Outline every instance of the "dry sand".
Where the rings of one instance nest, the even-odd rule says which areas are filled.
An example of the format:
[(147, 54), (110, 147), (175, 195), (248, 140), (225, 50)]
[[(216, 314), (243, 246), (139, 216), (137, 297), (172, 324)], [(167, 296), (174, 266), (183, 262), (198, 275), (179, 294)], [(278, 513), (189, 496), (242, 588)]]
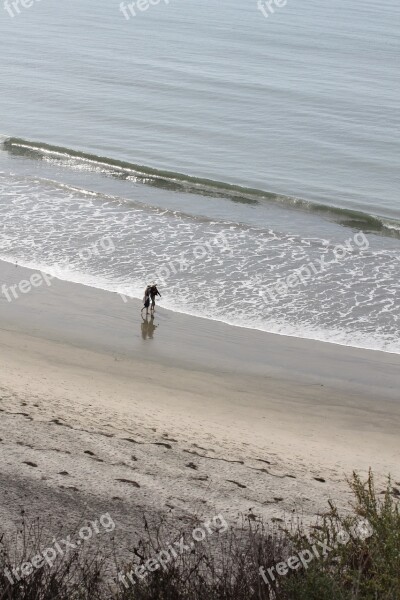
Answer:
[[(325, 509), (330, 497), (344, 507), (349, 499), (345, 478), (354, 468), (365, 473), (370, 466), (381, 477), (389, 472), (400, 481), (398, 432), (400, 424), (399, 379), (400, 356), (268, 334), (174, 313), (158, 307), (151, 339), (145, 336), (138, 301), (123, 302), (118, 295), (75, 284), (54, 280), (51, 286), (42, 285), (10, 303), (0, 294), (1, 360), (0, 407), (0, 530), (12, 531), (21, 520), (21, 508), (40, 520), (54, 536), (58, 527), (72, 528), (82, 513), (91, 518), (109, 511), (117, 524), (116, 534), (129, 546), (140, 526), (142, 512), (153, 515), (166, 511), (175, 520), (194, 513), (210, 518), (220, 512), (230, 524), (249, 511), (270, 521), (288, 520), (294, 508), (308, 518)], [(30, 270), (0, 262), (0, 283), (12, 284), (31, 276)]]

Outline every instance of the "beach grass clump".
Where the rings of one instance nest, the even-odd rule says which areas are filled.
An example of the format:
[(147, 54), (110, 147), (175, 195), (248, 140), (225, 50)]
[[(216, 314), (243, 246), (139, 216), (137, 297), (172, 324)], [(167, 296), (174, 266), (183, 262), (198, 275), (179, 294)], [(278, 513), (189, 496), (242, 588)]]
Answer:
[[(268, 532), (263, 524), (246, 517), (238, 528), (223, 532), (213, 539), (198, 543), (188, 552), (184, 552), (162, 569), (149, 573), (143, 578), (133, 576), (134, 584), (127, 589), (121, 584), (115, 597), (119, 600), (189, 600), (248, 600), (252, 598), (262, 600), (269, 600), (271, 594), (261, 579), (256, 565), (279, 562), (285, 554), (288, 541), (285, 534), (277, 529)], [(158, 554), (166, 545), (167, 538), (162, 531), (155, 536), (149, 533), (149, 539), (143, 543), (140, 554), (142, 565)], [(127, 572), (134, 565), (130, 565), (126, 568)]]
[[(156, 567), (154, 557), (166, 556), (166, 550), (174, 540), (183, 539), (187, 534), (187, 525), (175, 533), (175, 538), (171, 539), (171, 524), (161, 519), (157, 528), (145, 526), (145, 533), (133, 550), (134, 560), (128, 564), (119, 564), (114, 551), (106, 552), (98, 548), (89, 552), (78, 549), (50, 568), (46, 565), (11, 586), (4, 572), (28, 559), (43, 546), (39, 529), (24, 534), (22, 543), (10, 551), (0, 543), (0, 600), (161, 600), (400, 600), (400, 530), (399, 491), (388, 478), (386, 490), (378, 492), (371, 472), (365, 481), (355, 472), (349, 482), (353, 497), (351, 509), (343, 516), (331, 502), (327, 512), (318, 518), (314, 526), (305, 526), (301, 520), (291, 530), (277, 525), (271, 529), (251, 514), (243, 519), (241, 526), (234, 529), (224, 527), (209, 538), (192, 545)], [(147, 564), (146, 573), (134, 569)], [(191, 525), (198, 526), (195, 518)]]
[(299, 530), (292, 538), (295, 552), (303, 548), (317, 545), (320, 551), (324, 542), (326, 553), (319, 560), (314, 560), (308, 564), (307, 568), (296, 572), (284, 580), (282, 588), (283, 598), (294, 600), (400, 600), (400, 528), (399, 491), (388, 477), (386, 489), (379, 493), (376, 489), (372, 472), (364, 482), (355, 472), (349, 482), (354, 498), (351, 514), (342, 517), (333, 504), (312, 534)]
[(32, 568), (33, 557), (39, 557), (43, 554), (44, 542), (43, 530), (38, 519), (29, 524), (25, 519), (23, 510), (21, 525), (11, 543), (6, 543), (0, 534), (0, 600), (104, 600), (104, 576), (106, 565), (106, 555), (99, 546), (94, 553), (87, 552), (83, 546), (73, 549), (49, 566), (45, 564), (40, 568)]

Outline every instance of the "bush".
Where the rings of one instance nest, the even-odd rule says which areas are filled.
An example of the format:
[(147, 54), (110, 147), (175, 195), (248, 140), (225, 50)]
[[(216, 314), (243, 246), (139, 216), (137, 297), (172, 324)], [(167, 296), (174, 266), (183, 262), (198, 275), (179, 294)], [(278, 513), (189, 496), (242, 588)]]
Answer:
[[(289, 600), (400, 600), (400, 516), (398, 500), (399, 491), (393, 487), (389, 477), (386, 490), (381, 493), (381, 499), (376, 491), (371, 471), (365, 483), (355, 472), (349, 483), (355, 499), (352, 515), (342, 518), (333, 505), (328, 513), (324, 516), (322, 525), (310, 537), (310, 545), (324, 540), (331, 546), (338, 546), (328, 553), (324, 560), (314, 561), (310, 564), (308, 569), (297, 573), (285, 581), (284, 586)], [(295, 549), (303, 547), (307, 536), (300, 530), (293, 540)]]

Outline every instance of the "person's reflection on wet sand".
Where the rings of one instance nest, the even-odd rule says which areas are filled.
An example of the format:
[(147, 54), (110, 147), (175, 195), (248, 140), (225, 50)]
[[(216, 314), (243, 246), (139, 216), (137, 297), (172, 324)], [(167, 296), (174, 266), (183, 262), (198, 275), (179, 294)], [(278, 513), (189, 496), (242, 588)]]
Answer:
[(142, 317), (141, 329), (142, 339), (145, 340), (149, 339), (153, 339), (155, 329), (159, 326), (154, 324), (154, 315), (150, 315), (150, 320), (146, 315), (146, 318)]

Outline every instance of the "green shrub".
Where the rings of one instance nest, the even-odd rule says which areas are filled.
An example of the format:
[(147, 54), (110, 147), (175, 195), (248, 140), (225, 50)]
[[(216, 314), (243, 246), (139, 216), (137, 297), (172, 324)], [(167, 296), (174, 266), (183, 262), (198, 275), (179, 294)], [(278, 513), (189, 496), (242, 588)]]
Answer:
[[(400, 517), (397, 488), (393, 488), (390, 477), (385, 491), (377, 494), (372, 473), (370, 472), (366, 483), (355, 472), (349, 483), (355, 499), (352, 514), (344, 517), (340, 516), (333, 505), (323, 519), (322, 525), (309, 536), (309, 546), (324, 540), (331, 546), (338, 545), (322, 560), (312, 561), (306, 569), (295, 573), (284, 581), (283, 586), (288, 598), (294, 600), (400, 600)], [(299, 550), (308, 538), (304, 532), (299, 531), (293, 539), (294, 547)]]

